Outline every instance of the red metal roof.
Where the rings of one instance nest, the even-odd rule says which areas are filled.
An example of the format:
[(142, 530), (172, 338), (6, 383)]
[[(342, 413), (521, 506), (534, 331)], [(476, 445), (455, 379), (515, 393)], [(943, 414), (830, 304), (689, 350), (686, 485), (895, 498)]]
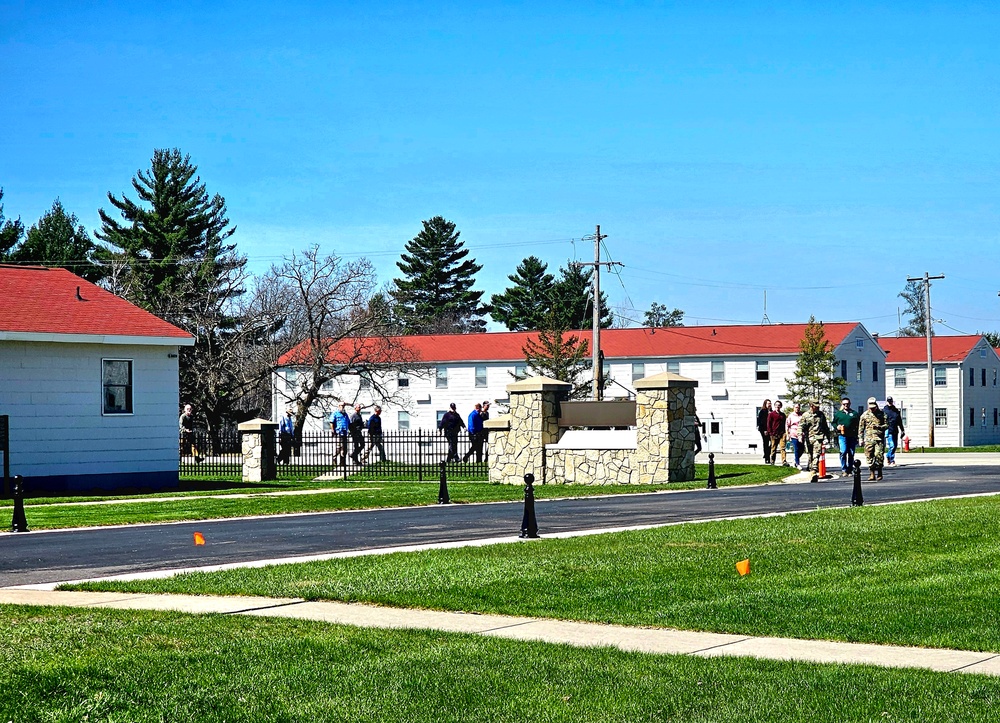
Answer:
[(190, 334), (121, 298), (61, 268), (0, 265), (0, 332), (145, 337), (168, 337), (180, 340), (192, 338)]
[[(797, 355), (807, 324), (773, 324), (757, 326), (747, 325), (609, 329), (601, 330), (601, 346), (606, 358), (652, 358), (690, 356), (750, 355), (754, 356)], [(522, 350), (529, 338), (536, 337), (537, 332), (489, 332), (477, 334), (447, 335), (420, 335), (401, 337), (395, 339), (409, 348), (416, 359), (427, 362), (523, 361), (525, 355)], [(824, 324), (826, 339), (835, 347), (859, 326), (857, 322)], [(303, 350), (302, 345), (279, 358), (279, 365), (294, 363)], [(568, 332), (590, 341), (591, 330)]]
[[(887, 353), (886, 363), (927, 363), (926, 337), (880, 337), (878, 342)], [(940, 362), (962, 362), (982, 338), (982, 335), (957, 335), (953, 336), (932, 336), (932, 351), (933, 361)]]

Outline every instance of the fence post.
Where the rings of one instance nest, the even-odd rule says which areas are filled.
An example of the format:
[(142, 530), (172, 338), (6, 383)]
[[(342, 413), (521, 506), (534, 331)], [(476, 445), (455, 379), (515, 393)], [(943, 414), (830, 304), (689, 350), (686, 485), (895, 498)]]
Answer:
[(422, 482), (423, 480), (422, 476), (423, 468), (423, 458), (422, 451), (423, 453), (422, 436), (422, 428), (418, 430), (418, 438), (417, 442), (418, 452), (418, 481)]
[(278, 427), (277, 423), (257, 418), (238, 425), (242, 440), (243, 467), (242, 478), (244, 482), (258, 482), (278, 479), (275, 453), (275, 431)]

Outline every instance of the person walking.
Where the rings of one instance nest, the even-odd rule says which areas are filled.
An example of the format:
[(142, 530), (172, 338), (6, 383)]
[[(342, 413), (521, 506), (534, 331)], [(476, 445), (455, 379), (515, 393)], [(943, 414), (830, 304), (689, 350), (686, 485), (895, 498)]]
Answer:
[(182, 455), (191, 454), (194, 458), (196, 463), (201, 463), (205, 460), (197, 448), (195, 441), (193, 406), (190, 404), (186, 404), (183, 409), (178, 421), (179, 432), (181, 437), (181, 451)]
[(859, 438), (863, 444), (870, 471), (868, 481), (883, 480), (883, 467), (885, 450), (886, 416), (878, 406), (876, 398), (871, 396), (868, 400), (868, 408), (860, 417), (858, 430)]
[(804, 447), (800, 426), (801, 418), (802, 420), (801, 404), (795, 403), (793, 407), (793, 411), (787, 415), (786, 424), (786, 434), (788, 439), (792, 441), (794, 457), (794, 465), (796, 469), (801, 469), (801, 458)]
[(853, 476), (855, 452), (858, 442), (858, 433), (859, 413), (851, 407), (851, 400), (845, 397), (841, 401), (841, 407), (834, 413), (833, 422), (834, 427), (837, 431), (837, 435), (840, 457), (841, 477)]
[(488, 400), (484, 400), (482, 404), (481, 419), (483, 426), (481, 434), (482, 438), (483, 460), (488, 462), (489, 454), (489, 445), (488, 441), (489, 437), (489, 432), (485, 424), (490, 416), (489, 409), (491, 404)]
[(337, 411), (332, 413), (329, 419), (330, 427), (333, 433), (335, 445), (335, 454), (339, 462), (340, 466), (346, 466), (346, 460), (348, 444), (347, 440), (349, 431), (350, 419), (346, 411), (346, 402), (341, 402)]
[(457, 413), (455, 404), (451, 402), (449, 411), (444, 414), (439, 422), (438, 427), (444, 434), (447, 441), (448, 449), (446, 462), (458, 462), (459, 458), (457, 449), (459, 430), (465, 428), (465, 424), (460, 415)]
[(900, 410), (895, 406), (892, 397), (887, 397), (885, 406), (883, 409), (886, 419), (886, 466), (895, 467), (895, 452), (898, 447), (900, 433), (905, 434), (905, 431)]
[(354, 413), (350, 416), (349, 425), (349, 431), (352, 442), (352, 448), (351, 459), (356, 465), (360, 463), (360, 457), (364, 449), (364, 439), (363, 435), (364, 423), (361, 413), (361, 404), (356, 404), (354, 408)]
[(787, 417), (782, 411), (782, 402), (776, 399), (773, 410), (769, 413), (767, 423), (767, 429), (770, 440), (770, 448), (771, 454), (769, 464), (776, 465), (779, 449), (783, 466), (789, 466), (787, 462), (786, 439), (786, 427)]
[(373, 408), (373, 412), (367, 423), (369, 445), (364, 455), (364, 462), (367, 463), (373, 448), (377, 448), (379, 452), (380, 462), (386, 462), (387, 458), (383, 442), (383, 435), (381, 415), (381, 407), (377, 405)]
[(809, 401), (809, 409), (802, 417), (800, 421), (800, 428), (809, 456), (809, 464), (808, 469), (813, 472), (811, 482), (818, 482), (819, 459), (823, 451), (823, 447), (830, 438), (830, 431), (829, 424), (825, 415), (819, 407), (818, 398)]
[(463, 457), (461, 461), (466, 462), (475, 454), (477, 464), (482, 462), (482, 434), (483, 428), (481, 415), (482, 405), (478, 402), (469, 414), (467, 427), (470, 441), (470, 448)]
[(292, 408), (288, 408), (279, 423), (279, 453), (276, 459), (277, 464), (283, 463), (287, 466), (290, 462), (291, 451), (294, 441), (294, 431), (295, 421)]
[(767, 430), (767, 419), (771, 409), (771, 400), (765, 399), (758, 411), (757, 418), (757, 428), (762, 440), (763, 456), (765, 463), (770, 463), (770, 437)]

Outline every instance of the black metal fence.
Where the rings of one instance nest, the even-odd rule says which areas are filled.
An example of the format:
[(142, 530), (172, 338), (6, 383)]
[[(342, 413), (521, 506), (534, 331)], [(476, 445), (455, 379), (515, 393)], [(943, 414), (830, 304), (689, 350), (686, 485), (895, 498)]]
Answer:
[[(446, 461), (446, 473), (449, 479), (475, 481), (488, 479), (486, 440), (484, 438), (480, 462), (467, 434), (460, 436), (457, 450), (459, 461), (448, 461), (448, 441), (439, 431), (415, 430), (384, 432), (380, 444), (366, 434), (359, 451), (349, 436), (344, 449), (331, 432), (306, 433), (288, 445), (287, 462), (283, 456), (277, 433), (275, 439), (278, 478), (285, 479), (308, 477), (334, 479), (433, 481), (439, 480), (441, 463)], [(242, 470), (242, 443), (238, 433), (219, 434), (214, 442), (204, 430), (196, 430), (193, 435), (194, 450), (181, 439), (180, 448), (180, 474), (184, 477), (240, 477)]]

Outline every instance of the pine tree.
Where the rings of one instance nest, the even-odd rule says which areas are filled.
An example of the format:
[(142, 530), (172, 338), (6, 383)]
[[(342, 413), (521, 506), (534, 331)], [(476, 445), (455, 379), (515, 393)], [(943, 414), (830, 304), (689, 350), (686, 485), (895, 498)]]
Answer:
[(488, 311), (494, 320), (503, 324), (509, 331), (523, 331), (538, 330), (543, 326), (547, 312), (551, 302), (551, 294), (555, 281), (554, 276), (548, 273), (546, 264), (534, 256), (529, 256), (519, 264), (514, 274), (507, 277), (513, 284), (501, 294), (493, 294)]
[(670, 310), (664, 305), (653, 302), (649, 310), (645, 312), (643, 324), (648, 327), (659, 327), (659, 328), (683, 326), (683, 322), (684, 312), (676, 308)]
[(28, 230), (25, 240), (11, 255), (13, 262), (20, 263), (62, 267), (92, 282), (100, 281), (105, 275), (104, 268), (94, 261), (95, 244), (75, 214), (68, 214), (58, 198), (53, 203), (51, 209), (44, 214), (39, 221)]
[(554, 311), (549, 313), (543, 326), (538, 332), (537, 339), (530, 336), (522, 350), (527, 366), (533, 374), (559, 380), (573, 385), (568, 398), (573, 399), (587, 398), (590, 394), (591, 384), (590, 379), (582, 380), (580, 377), (589, 376), (587, 362), (589, 351), (588, 341), (566, 331), (560, 324), (558, 315)]
[[(567, 266), (560, 269), (561, 276), (555, 283), (552, 290), (552, 307), (557, 316), (557, 325), (565, 329), (577, 330), (592, 327), (593, 310), (592, 299), (592, 269), (570, 262)], [(613, 321), (613, 315), (604, 292), (601, 292), (600, 328), (611, 328)]]
[(12, 260), (11, 256), (12, 252), (20, 241), (24, 231), (20, 218), (13, 220), (5, 220), (2, 201), (3, 197), (3, 189), (0, 187), (0, 262), (8, 262)]
[(826, 339), (824, 325), (811, 316), (799, 345), (800, 350), (793, 378), (786, 381), (791, 399), (805, 404), (814, 398), (822, 405), (835, 405), (844, 396), (847, 386), (846, 380), (836, 374), (837, 360), (833, 352), (833, 345)]
[(926, 335), (926, 309), (923, 282), (918, 280), (908, 281), (904, 290), (897, 295), (906, 301), (906, 308), (902, 311), (907, 318), (907, 325), (899, 330), (899, 335), (907, 337), (917, 337)]
[(475, 275), (483, 267), (467, 257), (469, 252), (459, 238), (460, 234), (453, 223), (439, 216), (423, 222), (423, 230), (405, 246), (406, 251), (397, 265), (405, 277), (395, 279), (391, 295), (397, 304), (396, 311), (406, 333), (465, 333), (485, 331), (485, 322), (481, 317), (480, 298), (484, 292), (473, 290)]

